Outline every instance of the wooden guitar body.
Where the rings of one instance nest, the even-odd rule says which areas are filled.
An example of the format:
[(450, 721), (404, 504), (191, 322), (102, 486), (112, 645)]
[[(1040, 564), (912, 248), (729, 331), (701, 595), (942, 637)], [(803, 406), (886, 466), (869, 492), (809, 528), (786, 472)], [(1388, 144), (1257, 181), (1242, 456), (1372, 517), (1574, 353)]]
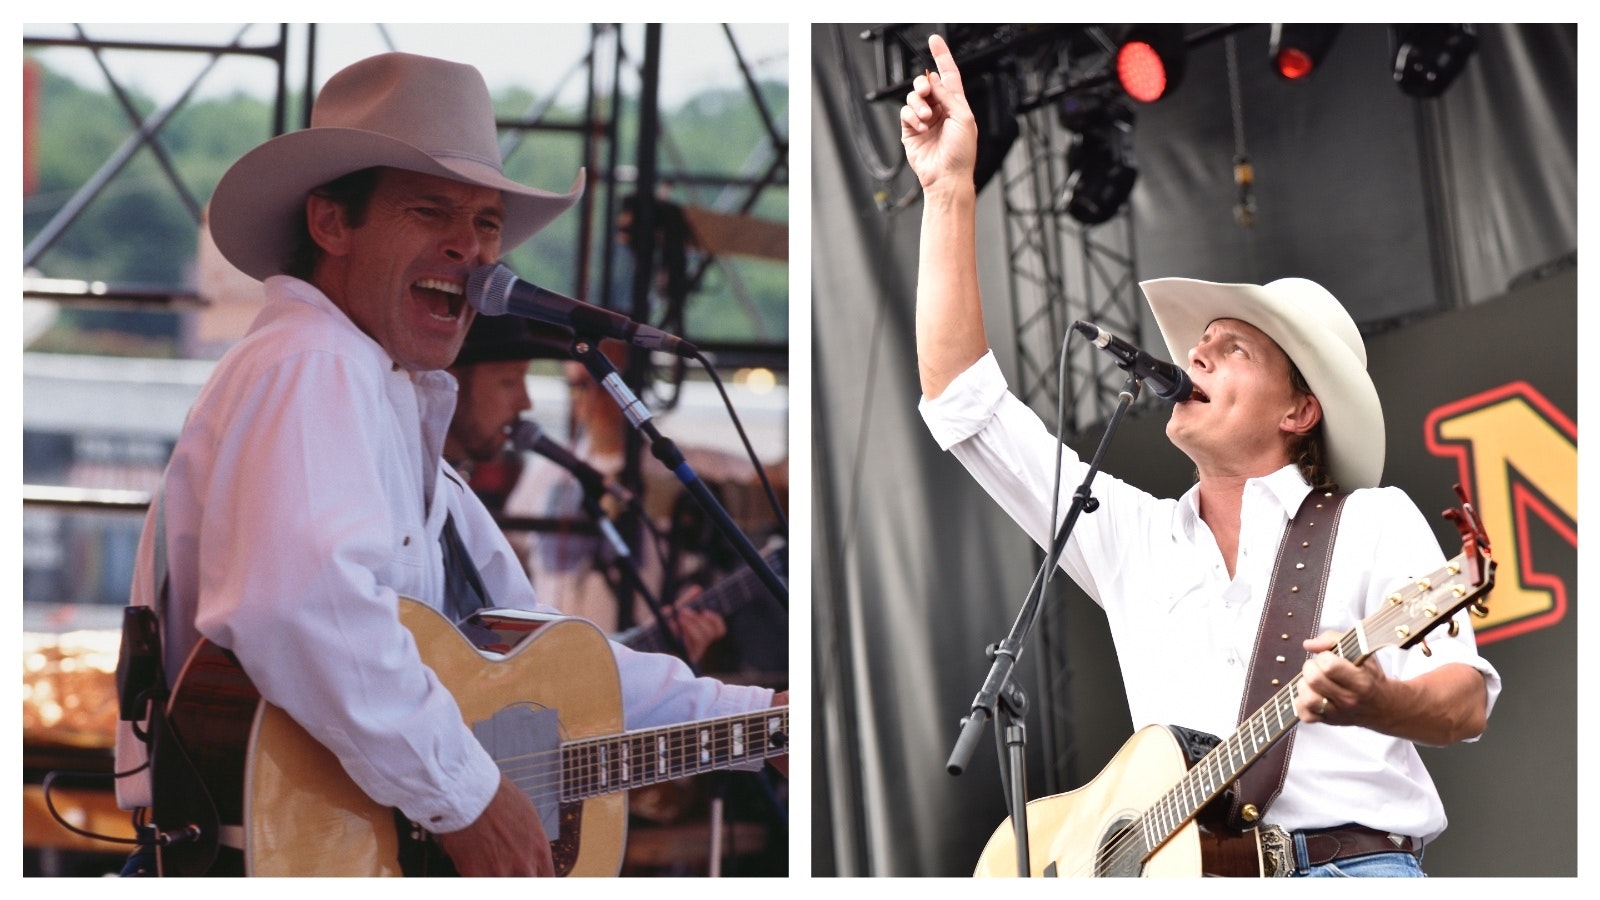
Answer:
[[(1249, 875), (1260, 874), (1260, 857), (1252, 835), (1221, 837), (1190, 821), (1146, 859), (1141, 859), (1143, 843), (1123, 830), (1165, 795), (1189, 770), (1189, 761), (1181, 743), (1166, 726), (1149, 726), (1135, 733), (1092, 781), (1075, 790), (1030, 801), (1027, 805), (1030, 875), (1074, 877)], [(1009, 817), (992, 835), (978, 859), (975, 877), (1013, 877), (1017, 872), (1015, 829)]]
[[(186, 666), (171, 707), (172, 726), (190, 750), (217, 804), (222, 823), (243, 822), (245, 874), (261, 876), (400, 876), (401, 839), (394, 810), (374, 803), (350, 780), (334, 756), (279, 708), (263, 701), (226, 651), (204, 641)], [(480, 653), (445, 619), (423, 604), (402, 598), (400, 620), (413, 633), (422, 656), (444, 684), (464, 687), (452, 691), (467, 723), (480, 723), (511, 707), (557, 710), (562, 742), (622, 732), (623, 720), (620, 681), (605, 636), (585, 620), (562, 618), (543, 623), (500, 660)], [(626, 836), (627, 796), (625, 790), (560, 804), (561, 829), (552, 846), (559, 875), (616, 875), (621, 868)]]

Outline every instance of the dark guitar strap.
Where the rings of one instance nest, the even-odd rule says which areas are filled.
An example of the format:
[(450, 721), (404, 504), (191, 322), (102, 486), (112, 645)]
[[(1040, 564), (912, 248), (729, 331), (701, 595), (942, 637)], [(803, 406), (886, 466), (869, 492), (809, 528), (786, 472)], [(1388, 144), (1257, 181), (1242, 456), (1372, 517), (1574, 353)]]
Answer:
[(451, 621), (459, 623), (473, 613), (490, 605), (488, 594), (479, 572), (455, 526), (452, 517), (447, 513), (440, 540), (442, 546), (445, 577), (444, 613)]
[[(1285, 529), (1256, 636), (1254, 654), (1238, 717), (1241, 723), (1274, 696), (1301, 668), (1307, 657), (1300, 642), (1317, 634), (1339, 519), (1348, 494), (1335, 488), (1313, 488)], [(1297, 730), (1292, 729), (1248, 767), (1235, 784), (1228, 812), (1228, 826), (1240, 830), (1256, 827), (1268, 807), (1281, 792)]]

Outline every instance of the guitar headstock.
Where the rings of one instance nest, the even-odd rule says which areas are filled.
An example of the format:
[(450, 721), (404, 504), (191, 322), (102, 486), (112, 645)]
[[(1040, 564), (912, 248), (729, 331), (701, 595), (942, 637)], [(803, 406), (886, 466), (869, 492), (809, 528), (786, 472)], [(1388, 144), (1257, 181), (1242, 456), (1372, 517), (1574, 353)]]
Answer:
[(1386, 606), (1361, 622), (1363, 654), (1385, 646), (1409, 647), (1421, 641), (1433, 629), (1448, 621), (1450, 634), (1454, 636), (1460, 628), (1452, 617), (1468, 606), (1479, 617), (1488, 615), (1487, 597), (1494, 584), (1495, 563), (1489, 552), (1489, 540), (1480, 520), (1459, 483), (1453, 487), (1461, 502), (1460, 507), (1445, 510), (1443, 515), (1457, 526), (1462, 538), (1462, 552), (1438, 571), (1388, 596)]
[[(1493, 561), (1489, 557), (1490, 547), (1489, 540), (1481, 520), (1472, 506), (1462, 486), (1457, 482), (1453, 487), (1461, 506), (1444, 510), (1443, 515), (1455, 524), (1462, 537), (1463, 551), (1462, 556), (1470, 568), (1474, 585), (1487, 580), (1492, 585), (1493, 575)], [(1487, 615), (1487, 607), (1483, 605), (1482, 615)]]

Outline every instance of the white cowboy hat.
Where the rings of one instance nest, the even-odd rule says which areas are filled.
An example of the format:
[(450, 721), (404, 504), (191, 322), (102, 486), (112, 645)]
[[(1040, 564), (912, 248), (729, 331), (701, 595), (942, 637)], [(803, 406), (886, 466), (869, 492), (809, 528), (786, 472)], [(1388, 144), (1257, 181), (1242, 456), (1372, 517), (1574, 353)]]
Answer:
[(1262, 286), (1247, 284), (1222, 284), (1182, 278), (1161, 278), (1140, 283), (1173, 360), (1183, 364), (1210, 322), (1223, 318), (1237, 319), (1256, 327), (1275, 341), (1299, 370), (1322, 407), (1328, 466), (1333, 479), (1345, 490), (1378, 486), (1385, 457), (1385, 429), (1381, 403), (1367, 369), (1367, 355), (1358, 327), (1340, 302), (1322, 286), (1302, 278), (1284, 278)]
[(492, 102), (482, 75), (473, 66), (395, 51), (363, 59), (331, 76), (314, 103), (310, 128), (275, 137), (245, 154), (223, 176), (210, 200), (210, 226), (215, 243), (232, 264), (258, 280), (282, 272), (298, 241), (308, 191), (344, 175), (375, 166), (393, 167), (501, 190), (506, 211), (502, 229), (502, 253), (520, 245), (577, 201), (585, 180), (581, 169), (569, 193), (559, 194), (529, 187), (509, 179), (503, 174)]

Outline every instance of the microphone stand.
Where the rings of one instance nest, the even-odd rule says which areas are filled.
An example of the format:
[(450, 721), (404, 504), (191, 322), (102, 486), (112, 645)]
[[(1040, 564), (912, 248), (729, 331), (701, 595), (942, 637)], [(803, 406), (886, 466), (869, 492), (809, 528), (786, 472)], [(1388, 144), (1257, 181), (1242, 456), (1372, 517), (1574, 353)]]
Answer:
[(630, 423), (647, 439), (653, 456), (677, 476), (686, 489), (709, 515), (724, 536), (783, 606), (787, 609), (788, 588), (762, 557), (759, 551), (742, 532), (708, 487), (687, 463), (682, 453), (671, 440), (662, 436), (651, 420), (650, 412), (620, 377), (610, 362), (598, 348), (598, 338), (578, 333), (572, 345), (571, 356), (584, 365), (598, 384), (611, 394)]
[[(684, 458), (680, 450), (653, 425), (649, 411), (622, 379), (608, 359), (598, 348), (599, 338), (579, 333), (571, 346), (571, 356), (584, 365), (596, 382), (611, 395), (629, 421), (648, 441), (653, 456), (674, 473), (779, 602), (787, 609), (788, 587), (776, 574)], [(752, 773), (762, 793), (776, 815), (775, 824), (787, 828), (787, 813), (765, 771)], [(709, 852), (713, 860), (720, 857), (721, 830), (713, 828)], [(725, 779), (717, 778), (715, 792), (720, 800), (725, 790)], [(690, 660), (691, 671), (698, 675), (698, 670)]]
[(1123, 386), (1117, 405), (1043, 565), (1039, 570), (1008, 636), (1001, 643), (988, 645), (985, 653), (994, 663), (972, 704), (970, 714), (961, 720), (961, 732), (946, 767), (951, 775), (962, 775), (984, 727), (991, 718), (997, 721), (996, 742), (1003, 740), (1009, 749), (1007, 766), (1008, 796), (1015, 836), (1018, 876), (1031, 876), (1026, 810), (1027, 799), (1025, 750), (1026, 742), (1025, 728), (1021, 721), (1027, 712), (1027, 696), (1011, 677), (1024, 649), (1024, 645), (1041, 612), (1043, 592), (1058, 565), (1059, 558), (1081, 512), (1094, 512), (1100, 503), (1091, 495), (1091, 485), (1119, 423), (1139, 393), (1143, 380), (1130, 372)]
[[(620, 579), (645, 600), (669, 648), (690, 666), (696, 676), (701, 674), (684, 643), (668, 623), (661, 600), (654, 595), (645, 584), (632, 551), (600, 504), (600, 495), (589, 485), (585, 483), (582, 506), (611, 549), (611, 563), (617, 567)], [(615, 590), (620, 604), (627, 595), (627, 591)]]

